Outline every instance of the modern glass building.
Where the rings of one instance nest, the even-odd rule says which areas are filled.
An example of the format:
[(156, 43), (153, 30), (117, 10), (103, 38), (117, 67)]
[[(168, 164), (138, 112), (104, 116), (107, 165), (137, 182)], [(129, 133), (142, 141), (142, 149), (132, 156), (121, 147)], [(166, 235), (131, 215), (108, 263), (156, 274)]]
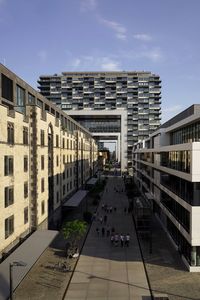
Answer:
[(40, 92), (46, 97), (53, 102), (82, 125), (92, 132), (93, 136), (99, 140), (116, 140), (116, 155), (121, 164), (123, 170), (132, 166), (132, 148), (135, 142), (147, 138), (160, 125), (161, 83), (160, 77), (150, 72), (65, 72), (60, 75), (57, 74), (40, 76), (38, 81)]
[(133, 152), (133, 162), (134, 178), (136, 183), (143, 194), (151, 202), (154, 212), (160, 220), (165, 229), (189, 270), (193, 272), (200, 271), (200, 227), (199, 223), (200, 213), (200, 126), (200, 105), (193, 105), (165, 123), (146, 140), (142, 142), (135, 144)]

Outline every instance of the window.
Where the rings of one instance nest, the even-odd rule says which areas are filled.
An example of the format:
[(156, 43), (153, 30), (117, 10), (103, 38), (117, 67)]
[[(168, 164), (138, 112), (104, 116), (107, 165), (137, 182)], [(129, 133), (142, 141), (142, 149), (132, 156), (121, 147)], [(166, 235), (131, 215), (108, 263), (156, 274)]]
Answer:
[(44, 178), (42, 178), (41, 181), (41, 192), (44, 192)]
[(24, 172), (27, 172), (28, 170), (28, 156), (24, 156)]
[(41, 100), (37, 99), (37, 105), (41, 108), (43, 109), (43, 102)]
[(44, 199), (41, 203), (41, 214), (43, 215), (45, 212), (45, 204)]
[(7, 77), (3, 74), (1, 74), (2, 91), (2, 97), (12, 102), (13, 102), (13, 81)]
[(12, 175), (13, 175), (13, 156), (4, 156), (4, 174), (5, 176)]
[(59, 201), (59, 192), (57, 192), (57, 204)]
[(57, 173), (56, 178), (57, 186), (59, 183), (59, 173), (58, 175)]
[(44, 146), (45, 144), (45, 140), (44, 142), (45, 137), (44, 136), (44, 130), (41, 130), (40, 133), (41, 146)]
[(44, 170), (44, 155), (42, 155), (41, 158), (41, 170)]
[(65, 155), (63, 155), (63, 164), (65, 164)]
[(14, 231), (14, 215), (10, 216), (9, 218), (5, 219), (5, 239), (9, 237)]
[(63, 150), (65, 147), (65, 139), (63, 137)]
[(57, 154), (56, 161), (57, 166), (59, 166), (59, 156)]
[(28, 182), (24, 182), (24, 198), (27, 198), (28, 196)]
[(25, 207), (24, 210), (24, 224), (28, 223), (28, 207)]
[(59, 137), (60, 136), (56, 135), (56, 147), (59, 147)]
[(65, 194), (65, 185), (63, 185), (63, 197)]
[(65, 170), (63, 173), (63, 181), (65, 178)]
[(28, 102), (31, 104), (35, 104), (35, 97), (29, 93), (28, 94)]
[(14, 187), (12, 186), (8, 187), (5, 187), (4, 191), (5, 197), (4, 204), (5, 208), (13, 204), (14, 202)]
[(28, 128), (27, 127), (23, 127), (23, 143), (24, 145), (28, 145)]
[(16, 100), (18, 108), (18, 109), (20, 112), (24, 112), (25, 104), (25, 90), (18, 85), (16, 85)]
[(14, 124), (9, 122), (8, 121), (7, 128), (7, 140), (8, 144), (12, 144), (13, 146), (14, 142)]

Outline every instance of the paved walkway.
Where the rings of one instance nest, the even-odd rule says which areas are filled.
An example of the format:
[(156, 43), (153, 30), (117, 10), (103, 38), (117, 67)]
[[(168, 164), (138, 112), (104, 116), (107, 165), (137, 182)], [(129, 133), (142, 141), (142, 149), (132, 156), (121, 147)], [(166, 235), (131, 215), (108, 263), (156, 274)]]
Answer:
[[(114, 191), (114, 186), (119, 190), (125, 189), (122, 178), (113, 177), (108, 179), (107, 185), (104, 191), (98, 213), (104, 217), (105, 213), (101, 208), (102, 203), (116, 207), (116, 212), (109, 213), (107, 223), (110, 227), (114, 227), (117, 233), (129, 233), (131, 237), (130, 246), (122, 248), (119, 244), (117, 247), (111, 245), (109, 237), (102, 237), (101, 233), (101, 226), (99, 221), (94, 221), (91, 228), (86, 241), (70, 284), (65, 297), (66, 300), (118, 300), (128, 300), (132, 299), (137, 300), (144, 300), (151, 299), (149, 289), (141, 256), (131, 215), (124, 212), (124, 207), (128, 207), (128, 201), (125, 192), (118, 192)], [(100, 227), (100, 235), (98, 236), (96, 232), (96, 227)]]

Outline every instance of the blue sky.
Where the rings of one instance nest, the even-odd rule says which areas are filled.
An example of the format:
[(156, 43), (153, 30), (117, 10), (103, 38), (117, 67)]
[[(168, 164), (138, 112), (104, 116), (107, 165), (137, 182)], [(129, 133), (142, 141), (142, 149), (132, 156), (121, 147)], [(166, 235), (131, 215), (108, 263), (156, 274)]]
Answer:
[(162, 116), (164, 121), (194, 103), (200, 103), (200, 41), (199, 37), (200, 21), (200, 0), (144, 0), (140, 1), (130, 0), (6, 0), (0, 0), (0, 61), (35, 88), (37, 87), (37, 80), (41, 74), (52, 74), (64, 71), (102, 70), (146, 70), (160, 75), (162, 82)]

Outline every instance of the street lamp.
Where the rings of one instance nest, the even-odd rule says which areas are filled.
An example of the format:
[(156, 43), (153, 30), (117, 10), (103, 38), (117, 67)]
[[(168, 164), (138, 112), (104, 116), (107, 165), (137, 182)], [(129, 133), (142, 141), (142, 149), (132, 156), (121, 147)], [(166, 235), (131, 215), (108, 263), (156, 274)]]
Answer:
[(18, 266), (25, 267), (27, 264), (25, 262), (21, 261), (16, 261), (9, 264), (9, 269), (10, 285), (10, 300), (13, 300), (13, 266)]

